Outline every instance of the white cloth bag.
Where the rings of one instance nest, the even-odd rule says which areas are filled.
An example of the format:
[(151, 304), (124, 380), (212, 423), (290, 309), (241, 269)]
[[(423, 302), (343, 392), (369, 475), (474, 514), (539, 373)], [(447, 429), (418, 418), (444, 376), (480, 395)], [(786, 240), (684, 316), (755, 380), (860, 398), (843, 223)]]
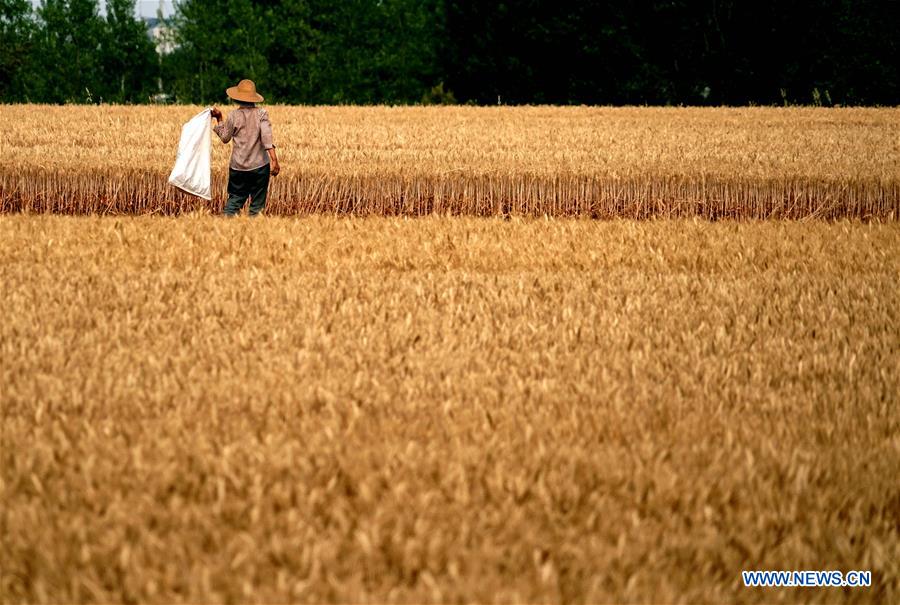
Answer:
[(207, 200), (211, 200), (211, 108), (206, 108), (185, 124), (182, 129), (175, 165), (168, 179), (169, 183), (186, 192), (200, 197)]

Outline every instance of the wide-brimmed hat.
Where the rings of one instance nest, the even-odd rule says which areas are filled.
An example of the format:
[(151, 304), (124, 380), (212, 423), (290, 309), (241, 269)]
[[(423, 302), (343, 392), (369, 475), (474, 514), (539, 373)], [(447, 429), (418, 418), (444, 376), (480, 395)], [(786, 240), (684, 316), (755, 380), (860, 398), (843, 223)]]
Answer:
[(238, 101), (248, 102), (251, 103), (262, 102), (265, 98), (257, 93), (255, 83), (249, 79), (245, 79), (240, 81), (238, 85), (227, 89), (226, 94), (231, 98)]

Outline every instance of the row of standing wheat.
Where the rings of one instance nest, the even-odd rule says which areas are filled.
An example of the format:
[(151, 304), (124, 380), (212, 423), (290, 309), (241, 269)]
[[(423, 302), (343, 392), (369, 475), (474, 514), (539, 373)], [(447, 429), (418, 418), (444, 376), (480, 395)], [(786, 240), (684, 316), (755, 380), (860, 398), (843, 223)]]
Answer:
[[(607, 180), (576, 175), (440, 176), (335, 176), (324, 174), (286, 175), (273, 180), (267, 212), (273, 215), (297, 215), (313, 213), (420, 216), (430, 214), (476, 215), (575, 216), (598, 218), (684, 217), (766, 219), (837, 218), (888, 219), (900, 216), (900, 183), (786, 179), (756, 180), (651, 176)], [(0, 211), (75, 214), (175, 214), (187, 211), (220, 211), (226, 195), (223, 176), (215, 178), (216, 195), (211, 203), (182, 193), (166, 184), (166, 174), (135, 171), (96, 171), (85, 174), (49, 173), (36, 170), (24, 170), (18, 173), (0, 172)]]
[[(616, 217), (801, 218), (897, 218), (900, 214), (900, 113), (897, 109), (649, 108), (476, 108), (300, 107), (270, 106), (284, 172), (272, 182), (268, 212), (275, 215), (319, 213), (414, 216), (431, 214)], [(217, 143), (213, 147), (214, 199), (210, 203), (183, 194), (166, 184), (181, 124), (198, 110), (190, 107), (54, 107), (21, 105), (4, 107), (0, 115), (0, 212), (167, 214), (198, 210), (220, 211), (226, 195), (224, 177), (228, 147)], [(50, 124), (68, 124), (61, 133)]]

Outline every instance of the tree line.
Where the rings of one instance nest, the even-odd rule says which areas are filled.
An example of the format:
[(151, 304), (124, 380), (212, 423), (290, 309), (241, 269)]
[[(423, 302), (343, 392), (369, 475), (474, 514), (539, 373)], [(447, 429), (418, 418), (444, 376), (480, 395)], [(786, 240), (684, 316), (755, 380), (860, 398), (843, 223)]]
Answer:
[(96, 0), (44, 0), (35, 7), (27, 0), (0, 0), (0, 102), (143, 103), (161, 93), (178, 102), (204, 103), (222, 100), (224, 89), (242, 78), (252, 78), (271, 102), (313, 104), (403, 104), (426, 103), (525, 104), (679, 104), (701, 105), (792, 104), (897, 105), (900, 101), (900, 44), (895, 30), (900, 20), (900, 3), (889, 0), (677, 0), (636, 2), (629, 0), (517, 0), (493, 2), (449, 0), (180, 0), (167, 23), (174, 51), (159, 56), (135, 12), (135, 0), (107, 0), (104, 13)]

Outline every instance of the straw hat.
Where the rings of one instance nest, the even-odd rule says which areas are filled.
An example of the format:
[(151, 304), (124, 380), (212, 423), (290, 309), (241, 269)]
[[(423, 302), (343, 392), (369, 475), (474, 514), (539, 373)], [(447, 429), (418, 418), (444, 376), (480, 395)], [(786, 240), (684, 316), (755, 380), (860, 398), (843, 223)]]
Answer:
[(226, 90), (226, 94), (231, 98), (238, 101), (248, 102), (251, 103), (261, 102), (265, 99), (256, 92), (256, 87), (254, 82), (248, 79), (240, 80), (239, 85), (231, 87)]

